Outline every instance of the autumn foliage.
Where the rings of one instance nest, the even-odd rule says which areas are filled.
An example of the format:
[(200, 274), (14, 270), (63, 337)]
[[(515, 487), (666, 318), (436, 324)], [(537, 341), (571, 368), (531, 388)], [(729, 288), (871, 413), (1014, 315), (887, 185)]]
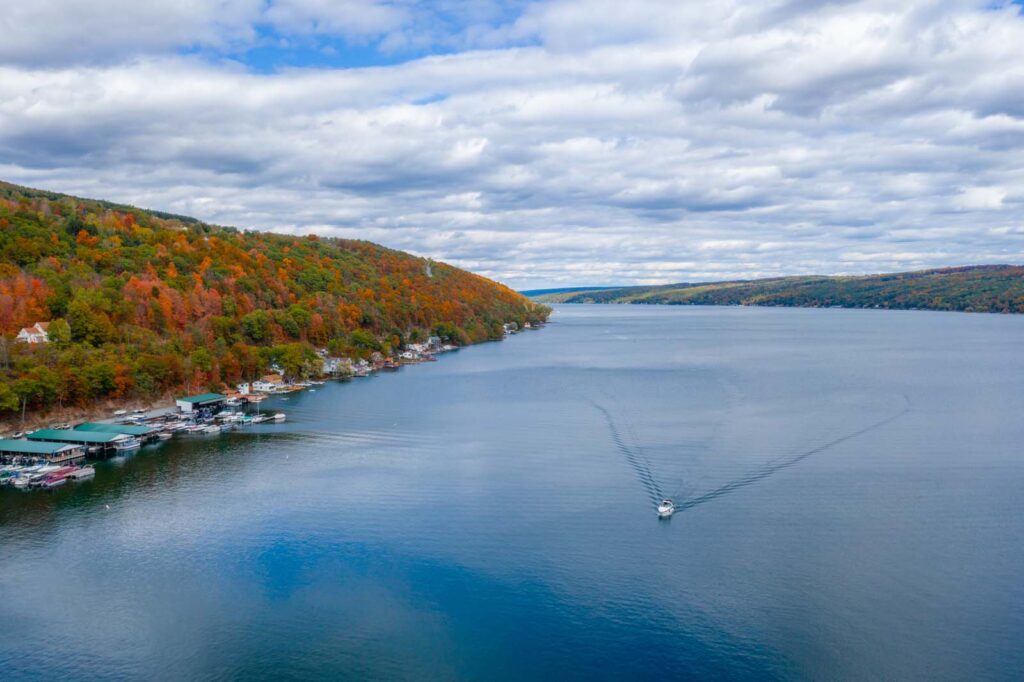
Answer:
[[(314, 347), (327, 347), (340, 356), (395, 352), (404, 344), (436, 333), (457, 344), (500, 338), (504, 322), (542, 321), (549, 310), (490, 280), (453, 267), (362, 241), (287, 236), (212, 226), (187, 218), (0, 184), (0, 412), (19, 408), (23, 397), (35, 408), (59, 403), (84, 405), (101, 397), (152, 397), (172, 390), (214, 388), (252, 378), (286, 356), (308, 357)], [(51, 320), (67, 321), (67, 338), (62, 338), (63, 321), (53, 343), (30, 347), (12, 342), (20, 327)]]

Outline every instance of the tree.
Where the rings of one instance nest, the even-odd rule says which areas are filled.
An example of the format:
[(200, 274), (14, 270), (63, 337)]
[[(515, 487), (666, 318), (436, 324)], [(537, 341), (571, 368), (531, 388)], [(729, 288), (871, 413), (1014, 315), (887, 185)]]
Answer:
[(242, 317), (241, 322), (243, 330), (251, 341), (258, 343), (268, 340), (270, 336), (270, 319), (266, 312), (262, 310), (256, 310)]
[(59, 349), (64, 349), (71, 343), (72, 337), (70, 326), (66, 320), (62, 318), (51, 321), (47, 329), (47, 334), (49, 342)]
[(94, 308), (93, 304), (78, 296), (77, 296), (68, 307), (68, 322), (73, 340), (98, 346), (112, 339), (115, 332), (114, 328), (108, 316), (101, 310)]

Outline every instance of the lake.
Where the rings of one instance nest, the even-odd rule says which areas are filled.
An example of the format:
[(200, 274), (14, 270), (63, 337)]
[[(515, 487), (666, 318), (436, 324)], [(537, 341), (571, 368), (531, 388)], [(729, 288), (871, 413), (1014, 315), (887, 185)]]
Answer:
[[(559, 306), (547, 328), (442, 356), (441, 360), (265, 402), (264, 409), (287, 411), (289, 421), (216, 436), (183, 437), (98, 466), (97, 478), (50, 493), (0, 489), (0, 677), (8, 680), (557, 679), (1020, 679), (1024, 657), (1024, 317), (925, 312), (638, 306)], [(682, 511), (660, 522), (653, 507), (660, 496), (671, 496)]]

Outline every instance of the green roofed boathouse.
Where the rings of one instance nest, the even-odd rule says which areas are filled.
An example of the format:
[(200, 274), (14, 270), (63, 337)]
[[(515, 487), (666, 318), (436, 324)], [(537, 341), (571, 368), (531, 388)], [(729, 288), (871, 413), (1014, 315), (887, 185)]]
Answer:
[(115, 424), (96, 422), (87, 422), (74, 427), (76, 431), (80, 431), (113, 434), (124, 434), (140, 438), (145, 441), (154, 438), (159, 431), (155, 428), (141, 425), (121, 424)]
[(73, 430), (43, 429), (25, 436), (32, 441), (45, 441), (85, 446), (88, 452), (102, 452), (114, 450), (119, 443), (134, 438), (124, 433), (108, 433)]
[(223, 406), (226, 401), (226, 396), (218, 393), (206, 393), (177, 399), (176, 403), (180, 410), (187, 413), (203, 409), (215, 409)]
[(53, 463), (64, 463), (83, 458), (85, 454), (85, 450), (81, 445), (64, 443), (59, 443), (17, 439), (0, 439), (0, 456), (7, 457), (41, 458)]

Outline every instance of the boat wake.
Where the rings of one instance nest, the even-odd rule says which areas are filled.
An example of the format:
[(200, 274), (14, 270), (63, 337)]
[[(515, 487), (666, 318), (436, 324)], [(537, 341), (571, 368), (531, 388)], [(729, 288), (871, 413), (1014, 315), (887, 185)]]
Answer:
[(625, 457), (629, 465), (633, 469), (651, 501), (655, 505), (659, 504), (664, 497), (659, 486), (651, 472), (649, 462), (638, 447), (632, 447), (626, 443), (619, 430), (614, 419), (609, 411), (597, 402), (590, 400), (591, 404), (604, 416), (613, 440), (619, 450)]
[(791, 467), (812, 456), (820, 453), (840, 444), (881, 428), (890, 423), (900, 418), (909, 412), (909, 406), (905, 406), (900, 412), (896, 414), (801, 453), (790, 457), (768, 463), (760, 469), (737, 478), (722, 485), (712, 490), (687, 499), (675, 506), (678, 512), (698, 506), (727, 495), (763, 480), (781, 471)]
[[(909, 413), (909, 405), (904, 397), (905, 405), (901, 411), (874, 423), (798, 454), (768, 462), (758, 469), (743, 475), (706, 492), (690, 497), (675, 505), (675, 511), (680, 512), (707, 503), (764, 480), (777, 473), (796, 465), (806, 459), (843, 443), (879, 429)], [(627, 444), (614, 418), (608, 410), (596, 401), (590, 400), (591, 404), (603, 415), (615, 444), (633, 470), (651, 501), (656, 506), (666, 497), (652, 472), (650, 464), (637, 442), (635, 431), (628, 425), (634, 445)]]

